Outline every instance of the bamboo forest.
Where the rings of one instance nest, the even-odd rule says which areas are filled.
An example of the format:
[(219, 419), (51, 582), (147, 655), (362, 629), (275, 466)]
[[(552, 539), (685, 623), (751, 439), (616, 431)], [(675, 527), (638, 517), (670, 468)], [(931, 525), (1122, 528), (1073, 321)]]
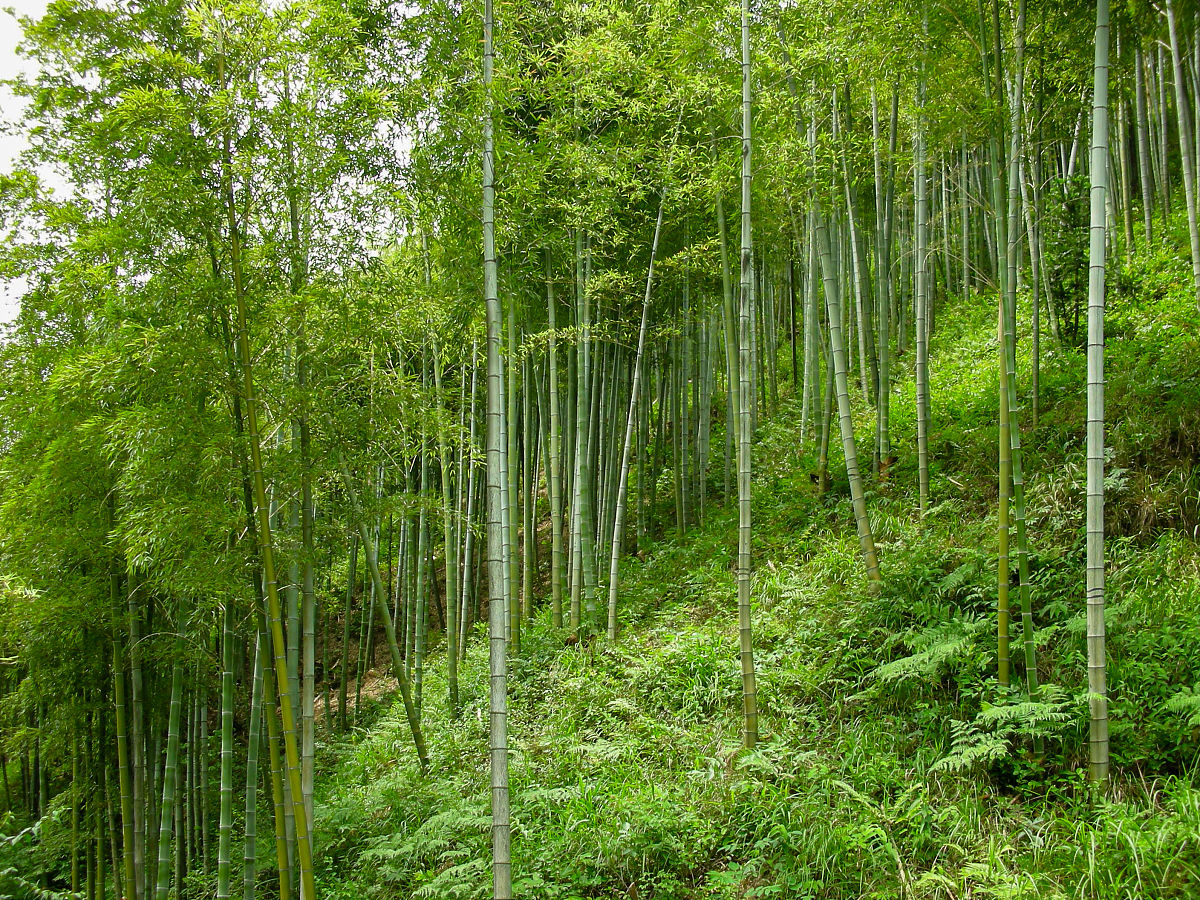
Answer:
[(513, 900), (1127, 900), (1200, 896), (1200, 2), (1185, 0), (25, 0), (0, 16), (9, 41), (0, 105), (0, 897), (16, 900)]

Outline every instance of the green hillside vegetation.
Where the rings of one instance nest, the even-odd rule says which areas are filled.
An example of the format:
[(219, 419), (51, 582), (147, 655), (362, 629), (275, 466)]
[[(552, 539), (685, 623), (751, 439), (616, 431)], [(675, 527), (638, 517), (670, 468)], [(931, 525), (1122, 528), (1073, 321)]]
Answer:
[[(1110, 410), (1118, 411), (1109, 472), (1112, 604), (1108, 620), (1114, 756), (1125, 777), (1107, 798), (1096, 798), (1086, 780), (1086, 659), (1082, 608), (1083, 500), (1082, 358), (1073, 350), (1054, 353), (1043, 372), (1046, 413), (1026, 444), (1035, 477), (1028, 488), (1043, 701), (997, 697), (988, 677), (994, 669), (994, 531), (996, 340), (985, 297), (957, 300), (943, 309), (934, 347), (932, 493), (943, 498), (922, 520), (913, 512), (911, 450), (871, 499), (877, 538), (884, 554), (882, 591), (875, 597), (862, 584), (849, 499), (836, 472), (833, 491), (822, 498), (809, 480), (817, 459), (795, 451), (798, 409), (789, 397), (755, 444), (756, 653), (763, 738), (755, 752), (741, 753), (733, 563), (737, 519), (729, 507), (717, 508), (701, 533), (661, 543), (627, 568), (630, 628), (616, 644), (572, 647), (543, 620), (526, 632), (523, 655), (510, 671), (514, 860), (519, 896), (710, 898), (1191, 897), (1200, 889), (1200, 792), (1195, 783), (1200, 742), (1200, 550), (1188, 535), (1197, 525), (1195, 460), (1200, 448), (1200, 328), (1184, 265), (1172, 255), (1134, 258), (1109, 303)], [(319, 855), (329, 896), (487, 897), (486, 660), (482, 642), (466, 656), (462, 719), (428, 718), (435, 777), (424, 784), (406, 744), (402, 709), (385, 703), (353, 741), (328, 747), (333, 776), (318, 807)], [(896, 433), (915, 432), (910, 381), (895, 397)]]
[(390, 0), (56, 0), (20, 23), (25, 73), (4, 83), (4, 128), (23, 146), (0, 176), (0, 287), (19, 304), (0, 328), (0, 897), (16, 900), (593, 900), (1111, 900), (1200, 897), (1200, 9), (1178, 0), (910, 0), (394, 2)]

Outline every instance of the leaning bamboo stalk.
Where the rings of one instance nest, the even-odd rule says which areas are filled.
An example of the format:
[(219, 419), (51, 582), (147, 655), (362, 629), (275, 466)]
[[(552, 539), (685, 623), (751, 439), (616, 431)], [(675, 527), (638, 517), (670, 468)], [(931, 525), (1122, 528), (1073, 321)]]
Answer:
[(458, 678), (458, 623), (457, 619), (458, 573), (457, 543), (454, 532), (453, 514), (455, 507), (452, 489), (449, 446), (444, 419), (442, 373), (442, 364), (439, 346), (435, 336), (433, 343), (434, 380), (439, 418), (437, 431), (440, 477), (443, 494), (443, 530), (446, 574), (446, 603), (447, 677), (451, 718), (457, 718), (459, 703)]
[[(302, 797), (299, 754), (295, 714), (287, 688), (288, 674), (285, 643), (276, 574), (270, 512), (263, 469), (260, 432), (249, 341), (248, 316), (241, 261), (241, 240), (233, 185), (231, 136), (227, 127), (222, 133), (222, 190), (229, 234), (231, 267), (236, 307), (237, 346), (243, 379), (243, 395), (246, 402), (246, 419), (250, 453), (254, 504), (257, 512), (257, 534), (267, 601), (267, 613), (274, 652), (277, 682), (285, 689), (280, 691), (282, 727), (288, 779), (290, 786), (299, 855), (301, 890), (306, 900), (315, 900), (316, 896), (308, 834), (308, 823)], [(224, 84), (224, 53), (218, 56), (218, 78)]]
[[(280, 755), (280, 730), (277, 706), (278, 694), (275, 667), (264, 662), (262, 671), (263, 683), (262, 712), (267, 724), (268, 777), (270, 782), (273, 814), (273, 832), (280, 897), (290, 897), (292, 883), (287, 834), (285, 808), (284, 768)], [(259, 622), (259, 640), (263, 653), (270, 653), (269, 635), (264, 621)]]
[(814, 209), (816, 240), (829, 316), (830, 357), (833, 367), (839, 425), (859, 540), (868, 578), (874, 589), (880, 581), (877, 553), (867, 512), (853, 431), (853, 423), (848, 390), (839, 287), (831, 256), (828, 228), (818, 202), (814, 201)]
[(615, 640), (617, 631), (617, 608), (619, 587), (618, 574), (628, 493), (623, 489), (628, 481), (631, 461), (631, 450), (641, 384), (643, 363), (651, 304), (654, 271), (662, 225), (666, 191), (665, 187), (662, 192), (652, 242), (630, 392), (630, 397), (621, 452), (613, 533), (610, 555), (607, 633), (609, 640)]
[(419, 713), (416, 707), (397, 641), (393, 618), (388, 606), (379, 568), (375, 542), (372, 538), (347, 466), (339, 449), (337, 456), (338, 466), (343, 486), (350, 501), (350, 506), (358, 528), (359, 538), (365, 552), (368, 570), (378, 601), (374, 604), (384, 627), (394, 674), (399, 687), (418, 758), (423, 772), (429, 765), (428, 755), (420, 723)]

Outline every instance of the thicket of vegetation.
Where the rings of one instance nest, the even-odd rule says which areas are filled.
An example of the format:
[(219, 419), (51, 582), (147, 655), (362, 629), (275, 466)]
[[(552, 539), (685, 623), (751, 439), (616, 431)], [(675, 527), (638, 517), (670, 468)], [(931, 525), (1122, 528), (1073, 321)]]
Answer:
[(1189, 897), (1200, 893), (1200, 549), (1200, 13), (1192, 4), (1057, 0), (920, 3), (456, 3), (57, 0), (24, 34), (39, 74), (14, 82), (29, 150), (0, 181), (0, 273), (24, 292), (0, 354), (0, 895), (21, 898), (438, 897), (842, 898)]

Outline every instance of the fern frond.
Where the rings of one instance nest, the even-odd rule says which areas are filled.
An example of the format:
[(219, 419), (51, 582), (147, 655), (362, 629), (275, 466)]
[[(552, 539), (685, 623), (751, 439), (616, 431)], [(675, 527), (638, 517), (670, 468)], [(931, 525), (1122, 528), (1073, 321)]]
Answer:
[(1194, 728), (1200, 727), (1200, 683), (1193, 687), (1185, 687), (1178, 693), (1165, 702), (1165, 707), (1168, 711), (1178, 713), (1187, 716), (1187, 726)]

